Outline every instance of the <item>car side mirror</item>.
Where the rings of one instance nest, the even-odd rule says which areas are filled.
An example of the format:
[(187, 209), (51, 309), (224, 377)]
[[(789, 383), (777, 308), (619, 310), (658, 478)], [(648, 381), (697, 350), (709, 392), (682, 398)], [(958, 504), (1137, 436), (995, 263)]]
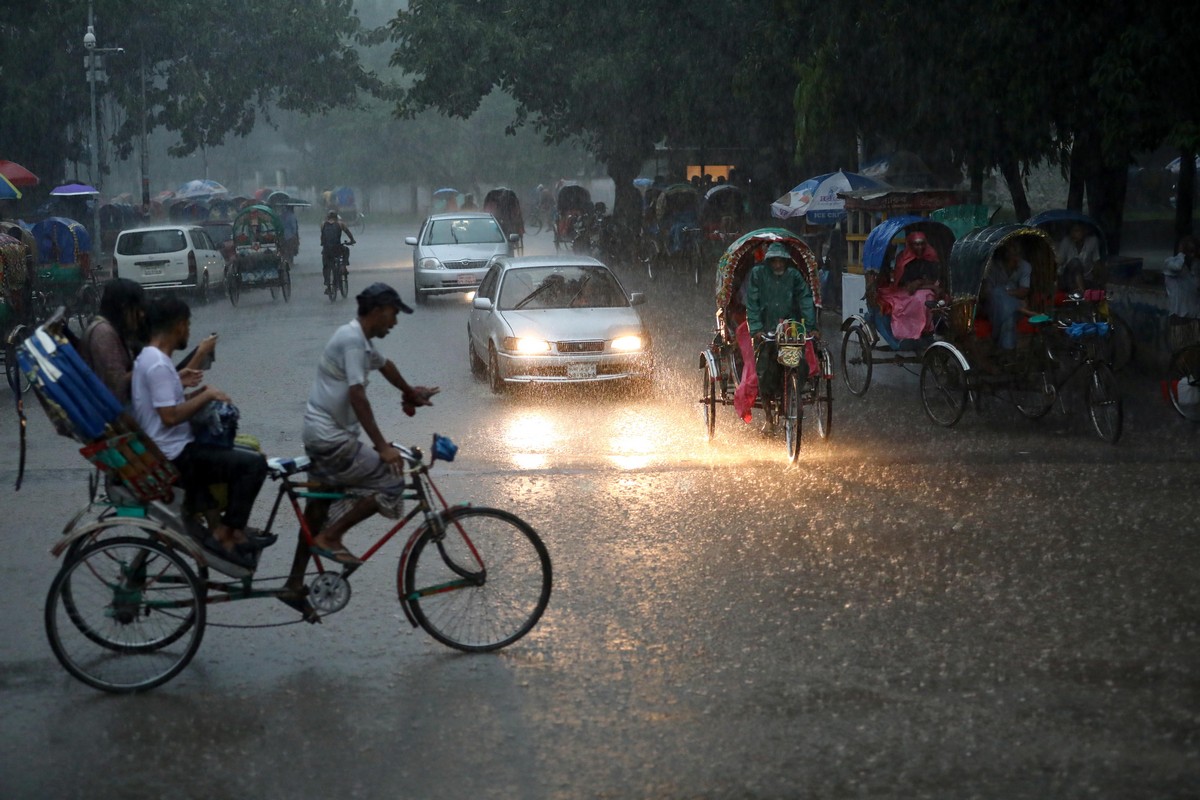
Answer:
[(631, 306), (641, 305), (645, 303), (645, 294), (641, 292), (634, 292), (630, 294), (629, 302)]
[(517, 243), (519, 240), (519, 234), (515, 233), (509, 233), (508, 238), (509, 242), (513, 243)]
[(492, 302), (490, 298), (477, 296), (473, 299), (472, 304), (473, 308), (484, 311), (488, 311), (492, 309)]
[(418, 242), (417, 237), (413, 236), (405, 237), (405, 244), (411, 246), (416, 246)]

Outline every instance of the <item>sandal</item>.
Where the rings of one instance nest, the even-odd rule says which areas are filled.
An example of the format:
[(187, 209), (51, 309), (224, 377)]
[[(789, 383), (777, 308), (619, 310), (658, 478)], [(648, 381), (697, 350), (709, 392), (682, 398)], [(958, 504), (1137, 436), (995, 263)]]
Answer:
[(244, 552), (235, 544), (233, 550), (227, 550), (213, 535), (207, 534), (201, 541), (202, 545), (208, 552), (227, 563), (254, 571), (257, 565), (257, 560), (254, 556)]
[(349, 551), (343, 546), (331, 549), (324, 548), (314, 544), (310, 544), (309, 547), (311, 553), (328, 559), (344, 566), (361, 566), (364, 562)]

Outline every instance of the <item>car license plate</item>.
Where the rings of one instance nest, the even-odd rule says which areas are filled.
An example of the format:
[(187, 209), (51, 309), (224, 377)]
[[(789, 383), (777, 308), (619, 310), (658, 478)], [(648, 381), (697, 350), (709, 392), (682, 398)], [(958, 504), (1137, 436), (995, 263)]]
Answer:
[(597, 373), (595, 363), (567, 363), (567, 377), (570, 379), (580, 379), (595, 378)]
[(475, 276), (468, 274), (461, 274), (457, 276), (457, 283), (460, 285), (475, 285), (478, 281)]
[(164, 274), (164, 268), (159, 266), (152, 267), (142, 267), (142, 276), (160, 276)]

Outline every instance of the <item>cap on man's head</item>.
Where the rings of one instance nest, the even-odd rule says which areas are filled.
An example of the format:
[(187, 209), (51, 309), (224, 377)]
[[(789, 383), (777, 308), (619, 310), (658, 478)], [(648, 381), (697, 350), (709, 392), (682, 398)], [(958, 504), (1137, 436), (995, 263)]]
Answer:
[(787, 249), (785, 245), (781, 242), (773, 242), (767, 249), (764, 255), (764, 261), (776, 258), (781, 258), (789, 261), (793, 260), (791, 253)]
[(380, 282), (376, 282), (365, 288), (356, 298), (360, 305), (366, 305), (372, 307), (391, 306), (402, 312), (409, 314), (413, 313), (413, 309), (403, 302), (397, 291), (387, 284)]

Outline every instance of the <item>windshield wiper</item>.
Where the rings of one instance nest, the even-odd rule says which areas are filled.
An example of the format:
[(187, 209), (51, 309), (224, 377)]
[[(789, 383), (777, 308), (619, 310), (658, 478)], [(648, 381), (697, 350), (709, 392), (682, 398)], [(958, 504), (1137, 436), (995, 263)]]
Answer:
[(519, 310), (529, 302), (554, 284), (546, 283), (542, 283), (529, 294), (516, 304), (513, 307), (514, 310)]
[(573, 307), (576, 299), (580, 297), (591, 278), (589, 274), (581, 280), (579, 288), (566, 305), (566, 307)]

